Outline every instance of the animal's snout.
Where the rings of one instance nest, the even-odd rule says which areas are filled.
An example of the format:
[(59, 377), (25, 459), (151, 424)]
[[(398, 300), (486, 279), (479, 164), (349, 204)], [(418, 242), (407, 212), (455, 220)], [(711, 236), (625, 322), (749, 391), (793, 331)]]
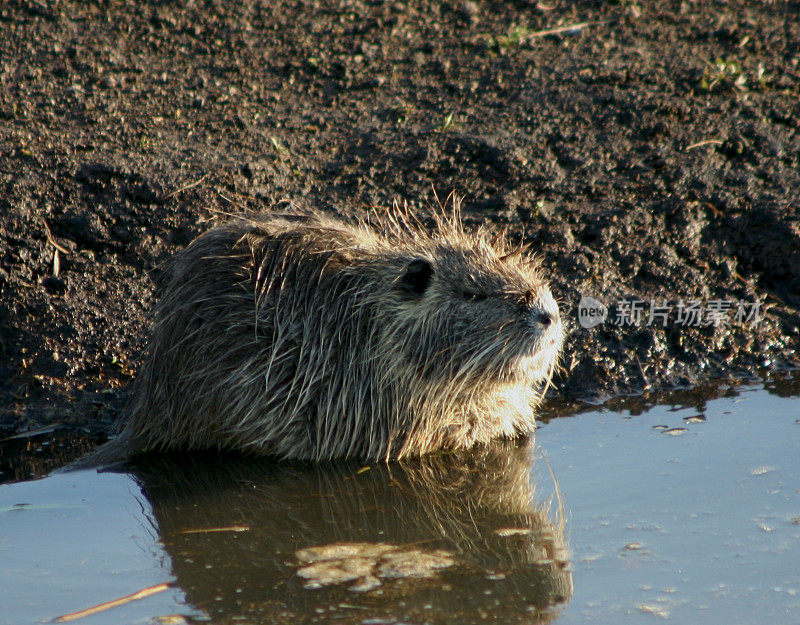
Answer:
[(557, 323), (558, 319), (557, 313), (554, 315), (548, 312), (544, 311), (536, 311), (532, 313), (533, 320), (541, 324), (546, 328), (552, 324)]
[(528, 308), (524, 315), (526, 325), (533, 330), (551, 332), (557, 329), (561, 321), (560, 315), (557, 306), (554, 305), (550, 306), (545, 303), (538, 301)]
[(538, 297), (533, 290), (527, 290), (522, 297), (522, 307), (525, 313), (525, 317), (529, 323), (546, 328), (557, 325), (560, 321), (560, 317), (558, 307), (549, 295), (542, 298)]

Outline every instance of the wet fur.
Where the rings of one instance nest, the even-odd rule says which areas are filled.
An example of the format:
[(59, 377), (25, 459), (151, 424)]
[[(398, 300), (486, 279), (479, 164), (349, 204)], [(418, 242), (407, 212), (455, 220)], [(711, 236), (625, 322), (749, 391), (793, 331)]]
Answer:
[[(371, 223), (350, 224), (322, 215), (271, 215), (234, 219), (202, 235), (174, 258), (164, 280), (148, 355), (133, 388), (126, 424), (116, 445), (128, 453), (170, 449), (236, 449), (291, 458), (320, 460), (347, 457), (385, 459), (418, 455), (442, 448), (462, 448), (500, 436), (510, 437), (534, 430), (534, 407), (541, 397), (535, 386), (548, 382), (562, 342), (557, 307), (537, 266), (522, 250), (510, 248), (503, 238), (463, 231), (458, 214), (439, 218), (433, 233), (397, 209)], [(542, 310), (556, 319), (546, 328), (535, 321)]]

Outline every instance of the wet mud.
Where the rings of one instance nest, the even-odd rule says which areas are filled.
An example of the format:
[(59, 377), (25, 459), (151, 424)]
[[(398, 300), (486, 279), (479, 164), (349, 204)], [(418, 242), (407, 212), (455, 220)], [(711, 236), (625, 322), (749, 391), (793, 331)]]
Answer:
[[(800, 5), (796, 2), (362, 2), (65, 2), (10, 0), (0, 7), (0, 438), (47, 425), (105, 431), (118, 419), (144, 347), (159, 264), (227, 213), (295, 205), (355, 216), (401, 198), (423, 216), (452, 190), (464, 197), (466, 222), (509, 231), (541, 256), (571, 329), (554, 398), (571, 400), (660, 391), (715, 376), (765, 375), (798, 364), (800, 285)], [(607, 322), (586, 330), (577, 321), (578, 302), (587, 295), (609, 306)], [(679, 306), (695, 301), (705, 310), (697, 325), (681, 323)], [(730, 302), (725, 324), (710, 323), (710, 302)], [(646, 324), (653, 301), (671, 310), (665, 324)], [(618, 324), (630, 303), (641, 302), (639, 323)], [(759, 307), (760, 319), (735, 321), (740, 304)]]

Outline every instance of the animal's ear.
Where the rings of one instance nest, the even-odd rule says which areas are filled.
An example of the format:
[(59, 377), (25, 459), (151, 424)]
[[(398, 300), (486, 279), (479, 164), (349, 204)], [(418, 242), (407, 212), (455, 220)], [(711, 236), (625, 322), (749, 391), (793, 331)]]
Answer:
[(429, 261), (425, 259), (415, 259), (407, 265), (404, 272), (399, 281), (399, 288), (405, 293), (420, 296), (426, 291), (430, 284), (434, 271), (433, 267)]

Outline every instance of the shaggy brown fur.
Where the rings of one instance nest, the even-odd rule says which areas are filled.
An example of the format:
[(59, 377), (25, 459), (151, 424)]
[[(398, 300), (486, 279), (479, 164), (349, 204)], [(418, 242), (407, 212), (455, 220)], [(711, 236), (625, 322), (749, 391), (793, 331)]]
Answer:
[(441, 217), (433, 234), (396, 210), (376, 223), (351, 225), (323, 215), (271, 215), (235, 219), (203, 234), (173, 259), (157, 314), (148, 355), (133, 389), (127, 422), (118, 443), (130, 453), (152, 450), (213, 448), (245, 450), (287, 458), (319, 460), (350, 457), (386, 459), (423, 454), (440, 448), (462, 448), (500, 436), (511, 437), (535, 429), (533, 407), (540, 400), (541, 385), (548, 383), (563, 340), (557, 306), (537, 266), (519, 249), (510, 250), (504, 239), (463, 231), (459, 216)]

